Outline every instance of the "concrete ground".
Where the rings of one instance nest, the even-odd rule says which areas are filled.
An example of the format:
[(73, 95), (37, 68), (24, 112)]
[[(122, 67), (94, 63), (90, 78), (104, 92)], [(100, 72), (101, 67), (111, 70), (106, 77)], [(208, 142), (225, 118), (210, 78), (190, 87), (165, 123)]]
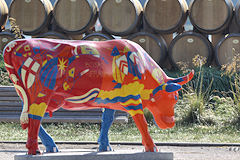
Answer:
[[(240, 148), (236, 147), (225, 146), (223, 147), (203, 147), (199, 146), (195, 147), (171, 146), (158, 146), (161, 152), (172, 152), (174, 156), (174, 160), (190, 160), (188, 159), (195, 160), (240, 160)], [(13, 144), (5, 143), (0, 143), (0, 159), (3, 160), (12, 160), (14, 159), (14, 155), (21, 153), (26, 153), (26, 151), (25, 144), (21, 144), (17, 143)], [(95, 144), (80, 145), (68, 144), (58, 144), (58, 147), (60, 151), (64, 151), (68, 150), (70, 151), (84, 149), (95, 151), (97, 151), (97, 145)], [(112, 145), (112, 147), (115, 151), (119, 150), (134, 151), (143, 151), (143, 146), (137, 145)], [(39, 149), (43, 150), (44, 148), (41, 144)]]

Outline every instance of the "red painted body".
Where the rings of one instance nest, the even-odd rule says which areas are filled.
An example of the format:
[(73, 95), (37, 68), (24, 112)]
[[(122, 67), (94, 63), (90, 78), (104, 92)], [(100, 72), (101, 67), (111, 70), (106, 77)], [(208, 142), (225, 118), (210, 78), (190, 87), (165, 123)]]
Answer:
[(5, 47), (4, 54), (5, 65), (18, 93), (23, 100), (25, 107), (25, 111), (23, 108), (23, 116), (26, 111), (31, 122), (22, 116), (21, 121), (23, 128), (29, 127), (27, 148), (29, 149), (29, 154), (36, 154), (36, 150), (38, 150), (36, 134), (32, 131), (30, 126), (35, 126), (39, 129), (39, 121), (45, 112), (53, 112), (59, 109), (60, 107), (71, 110), (78, 110), (98, 108), (107, 108), (126, 111), (132, 116), (143, 137), (143, 144), (147, 151), (156, 151), (156, 148), (147, 130), (147, 126), (146, 121), (143, 115), (143, 110), (146, 106), (152, 112), (158, 126), (163, 129), (174, 127), (174, 106), (178, 98), (178, 90), (181, 89), (181, 85), (187, 83), (193, 76), (193, 72), (186, 76), (177, 79), (169, 78), (147, 53), (136, 43), (126, 40), (115, 40), (98, 42), (90, 41), (80, 41), (40, 39), (27, 39), (25, 40), (17, 40), (10, 43)]

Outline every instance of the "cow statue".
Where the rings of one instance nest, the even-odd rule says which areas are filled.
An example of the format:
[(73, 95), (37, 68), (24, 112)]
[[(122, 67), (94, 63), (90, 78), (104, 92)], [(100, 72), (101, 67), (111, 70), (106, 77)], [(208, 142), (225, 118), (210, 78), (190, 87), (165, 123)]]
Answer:
[[(184, 77), (176, 78), (169, 78), (149, 55), (137, 44), (128, 40), (113, 40), (96, 42), (92, 41), (42, 39), (32, 39), (21, 39), (10, 42), (4, 49), (4, 60), (5, 66), (18, 94), (23, 101), (23, 107), (20, 119), (21, 125), (23, 129), (28, 128), (28, 137), (26, 145), (29, 154), (39, 154), (38, 141), (38, 134), (43, 128), (39, 126), (46, 111), (51, 116), (53, 112), (61, 108), (69, 110), (81, 110), (98, 108), (102, 108), (125, 111), (131, 115), (142, 136), (142, 143), (145, 147), (145, 151), (156, 152), (157, 149), (148, 131), (147, 123), (144, 116), (143, 111), (145, 107), (149, 109), (153, 115), (158, 127), (164, 129), (174, 127), (174, 106), (178, 99), (178, 93), (182, 85), (190, 81), (194, 74), (194, 70)], [(106, 139), (107, 129), (104, 129), (99, 139)]]

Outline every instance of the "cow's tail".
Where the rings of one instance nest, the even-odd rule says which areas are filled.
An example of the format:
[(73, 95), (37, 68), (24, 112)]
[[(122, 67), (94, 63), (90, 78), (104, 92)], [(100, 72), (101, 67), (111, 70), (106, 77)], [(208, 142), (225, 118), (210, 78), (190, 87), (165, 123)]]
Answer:
[(8, 73), (10, 78), (13, 83), (17, 93), (21, 98), (23, 102), (23, 107), (22, 112), (20, 117), (20, 121), (23, 129), (26, 129), (28, 125), (28, 107), (29, 101), (27, 92), (24, 86), (21, 78), (17, 71), (15, 66), (13, 62), (14, 56), (16, 56), (14, 53), (15, 48), (17, 47), (17, 43), (16, 41), (12, 41), (6, 45), (3, 51), (3, 54), (5, 67)]

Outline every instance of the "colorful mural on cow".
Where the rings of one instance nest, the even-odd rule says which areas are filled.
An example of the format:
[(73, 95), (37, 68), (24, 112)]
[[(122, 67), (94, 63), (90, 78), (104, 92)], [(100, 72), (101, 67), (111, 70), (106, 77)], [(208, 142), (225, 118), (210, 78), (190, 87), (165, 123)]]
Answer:
[[(79, 110), (99, 108), (105, 108), (113, 110), (120, 110), (128, 112), (134, 120), (142, 136), (142, 141), (146, 151), (158, 151), (148, 131), (146, 121), (143, 114), (143, 110), (146, 106), (152, 113), (158, 126), (163, 129), (174, 127), (174, 106), (178, 99), (178, 90), (180, 90), (182, 85), (186, 83), (192, 79), (194, 72), (192, 71), (189, 75), (175, 79), (168, 77), (147, 53), (137, 44), (128, 40), (115, 40), (98, 42), (90, 41), (55, 40), (51, 39), (33, 39), (14, 40), (6, 46), (4, 50), (4, 59), (5, 65), (10, 77), (13, 82), (17, 92), (23, 101), (23, 108), (20, 120), (23, 129), (28, 128), (28, 138), (26, 146), (28, 149), (28, 154), (35, 154), (39, 152), (37, 137), (39, 132), (40, 124), (42, 118), (47, 111), (50, 115), (60, 108), (71, 110)], [(104, 133), (99, 139), (106, 139)]]

